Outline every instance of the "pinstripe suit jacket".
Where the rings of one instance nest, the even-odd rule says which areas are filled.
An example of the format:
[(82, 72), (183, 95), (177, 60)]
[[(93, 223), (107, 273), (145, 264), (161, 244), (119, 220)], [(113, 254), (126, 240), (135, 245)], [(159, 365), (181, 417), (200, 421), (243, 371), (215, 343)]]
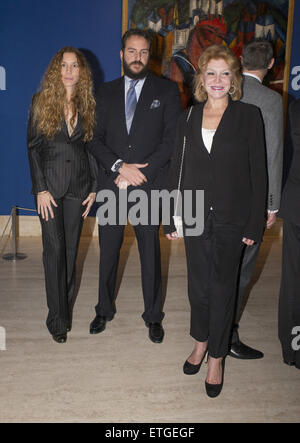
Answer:
[(283, 113), (282, 98), (278, 93), (263, 85), (256, 79), (250, 76), (244, 75), (243, 88), (243, 95), (241, 101), (255, 105), (260, 108), (264, 124), (265, 137), (267, 157), (268, 181), (268, 197), (267, 210), (278, 210), (280, 205), (282, 173), (283, 155)]
[(48, 140), (42, 135), (37, 132), (31, 115), (29, 121), (27, 139), (29, 162), (32, 181), (32, 193), (35, 194), (42, 191), (48, 190), (54, 198), (62, 198), (68, 191), (78, 198), (83, 199), (91, 192), (97, 192), (97, 182), (98, 168), (97, 163), (93, 156), (87, 151), (85, 142), (83, 142), (83, 133), (80, 115), (79, 114), (77, 124), (71, 136), (69, 136), (65, 121), (63, 120), (61, 131), (56, 134), (52, 139)]

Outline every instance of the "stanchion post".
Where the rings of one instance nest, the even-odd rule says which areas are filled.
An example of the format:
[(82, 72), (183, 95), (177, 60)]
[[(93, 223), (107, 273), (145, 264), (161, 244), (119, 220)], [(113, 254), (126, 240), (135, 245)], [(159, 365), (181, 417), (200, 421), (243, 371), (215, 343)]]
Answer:
[(3, 255), (3, 259), (10, 261), (13, 261), (22, 260), (28, 257), (26, 254), (18, 253), (17, 250), (16, 226), (17, 208), (18, 207), (14, 206), (13, 205), (12, 210), (12, 253), (10, 253)]
[(16, 217), (17, 213), (16, 210), (16, 206), (13, 206), (12, 209), (12, 253), (15, 258), (17, 255), (17, 246), (16, 241), (17, 243), (16, 234)]

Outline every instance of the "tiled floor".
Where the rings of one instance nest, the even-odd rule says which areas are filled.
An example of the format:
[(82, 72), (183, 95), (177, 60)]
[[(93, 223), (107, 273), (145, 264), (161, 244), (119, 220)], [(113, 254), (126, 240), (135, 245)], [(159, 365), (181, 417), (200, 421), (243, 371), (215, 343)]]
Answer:
[(280, 278), (281, 238), (268, 235), (265, 239), (258, 262), (255, 283), (241, 322), (240, 335), (244, 342), (263, 351), (265, 355), (263, 360), (243, 361), (227, 358), (223, 392), (217, 399), (210, 399), (206, 396), (204, 384), (206, 369), (205, 364), (196, 376), (188, 377), (183, 374), (182, 365), (192, 348), (192, 340), (189, 335), (189, 309), (186, 292), (186, 269), (183, 241), (169, 243), (165, 238), (161, 239), (163, 263), (164, 286), (167, 290), (164, 311), (165, 341), (161, 344), (153, 344), (149, 339), (141, 315), (143, 308), (140, 279), (140, 269), (136, 241), (131, 235), (125, 238), (121, 261), (123, 275), (117, 300), (117, 315), (102, 334), (89, 335), (89, 323), (93, 318), (97, 295), (99, 253), (97, 239), (82, 238), (78, 262), (81, 278), (79, 294), (74, 312), (73, 328), (66, 344), (58, 344), (53, 341), (44, 324), (47, 311), (41, 257), (41, 240), (35, 237), (21, 238), (18, 251), (28, 254), (27, 260), (14, 263), (1, 260), (0, 326), (6, 329), (6, 350), (0, 351), (0, 422), (240, 422), (298, 422), (300, 418), (300, 371), (282, 364), (280, 345), (277, 336), (277, 309)]

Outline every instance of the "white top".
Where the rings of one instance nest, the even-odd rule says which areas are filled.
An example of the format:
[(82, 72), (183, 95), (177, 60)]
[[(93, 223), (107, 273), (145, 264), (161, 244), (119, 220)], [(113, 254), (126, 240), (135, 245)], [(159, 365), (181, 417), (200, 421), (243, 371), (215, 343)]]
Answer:
[(208, 152), (210, 153), (211, 151), (212, 144), (214, 135), (215, 135), (216, 130), (214, 129), (210, 129), (202, 128), (202, 136), (204, 144)]

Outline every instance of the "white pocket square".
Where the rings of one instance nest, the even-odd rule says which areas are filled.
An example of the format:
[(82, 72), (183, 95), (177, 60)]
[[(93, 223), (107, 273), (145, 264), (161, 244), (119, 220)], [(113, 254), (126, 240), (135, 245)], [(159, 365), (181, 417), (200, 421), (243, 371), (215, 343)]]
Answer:
[(160, 101), (158, 100), (153, 100), (152, 105), (151, 103), (150, 109), (155, 109), (159, 107), (160, 107)]

